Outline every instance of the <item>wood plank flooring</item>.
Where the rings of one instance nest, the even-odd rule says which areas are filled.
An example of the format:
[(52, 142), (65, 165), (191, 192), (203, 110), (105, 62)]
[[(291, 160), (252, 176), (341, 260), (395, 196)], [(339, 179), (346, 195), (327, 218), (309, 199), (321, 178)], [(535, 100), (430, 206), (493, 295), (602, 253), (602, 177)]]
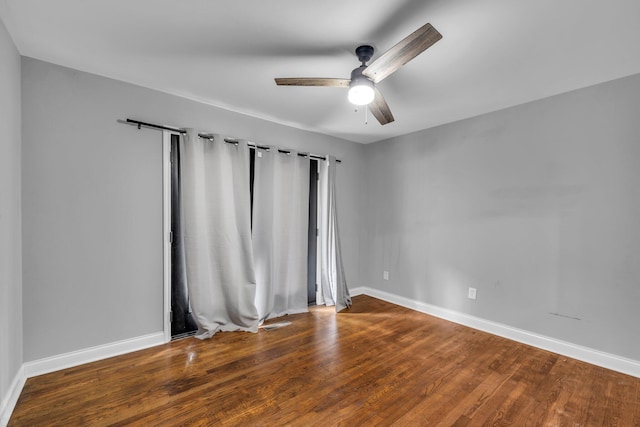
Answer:
[(190, 338), (161, 346), (29, 379), (14, 410), (9, 426), (198, 425), (277, 426), (416, 426), (640, 426), (640, 379), (618, 373), (497, 337), (365, 296), (357, 296), (351, 309), (336, 315), (332, 308), (313, 308), (310, 313), (287, 317), (293, 324), (276, 330), (251, 333), (220, 333), (206, 342)]

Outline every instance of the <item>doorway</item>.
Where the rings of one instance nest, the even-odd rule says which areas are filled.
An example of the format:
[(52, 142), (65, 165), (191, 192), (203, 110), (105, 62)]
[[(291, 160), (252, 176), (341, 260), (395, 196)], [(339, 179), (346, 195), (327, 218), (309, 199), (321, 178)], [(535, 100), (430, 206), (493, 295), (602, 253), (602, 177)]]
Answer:
[(192, 313), (186, 279), (185, 258), (182, 230), (180, 182), (180, 155), (179, 142), (180, 136), (172, 133), (170, 152), (171, 178), (171, 229), (170, 233), (171, 251), (171, 306), (170, 310), (171, 334), (171, 340), (178, 339), (195, 334), (198, 328)]
[(317, 301), (318, 282), (317, 278), (318, 266), (317, 258), (318, 254), (318, 218), (317, 214), (318, 198), (318, 184), (319, 180), (318, 167), (318, 161), (311, 158), (310, 165), (309, 194), (309, 216), (308, 239), (308, 274), (307, 285), (308, 305), (315, 305)]

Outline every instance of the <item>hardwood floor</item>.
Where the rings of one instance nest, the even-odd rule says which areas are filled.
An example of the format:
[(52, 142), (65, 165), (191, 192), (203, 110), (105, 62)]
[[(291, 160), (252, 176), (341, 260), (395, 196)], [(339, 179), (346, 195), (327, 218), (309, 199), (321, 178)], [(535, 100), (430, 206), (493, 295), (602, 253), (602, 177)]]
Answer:
[(362, 425), (401, 426), (424, 425), (461, 426), (640, 426), (640, 379), (618, 373), (497, 337), (365, 296), (357, 296), (351, 309), (336, 315), (331, 308), (313, 308), (310, 313), (287, 317), (293, 324), (280, 329), (250, 333), (220, 333), (207, 342), (189, 338), (161, 346), (29, 379), (10, 420), (9, 426), (179, 425), (306, 426)]

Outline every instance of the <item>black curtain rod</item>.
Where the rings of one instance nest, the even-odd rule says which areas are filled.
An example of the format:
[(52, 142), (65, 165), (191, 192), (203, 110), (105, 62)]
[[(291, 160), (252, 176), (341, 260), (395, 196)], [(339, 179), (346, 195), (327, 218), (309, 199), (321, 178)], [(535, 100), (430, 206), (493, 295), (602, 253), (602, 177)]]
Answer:
[[(187, 133), (186, 129), (163, 126), (140, 121), (127, 118), (126, 121), (118, 120), (121, 123), (136, 126), (140, 129), (143, 127), (159, 130), (166, 130), (176, 132), (181, 134), (185, 134)], [(307, 157), (319, 160), (326, 160), (325, 157), (308, 153), (297, 153), (298, 156)], [(258, 145), (253, 143), (248, 143), (249, 149), (262, 149), (267, 151), (272, 147)], [(208, 134), (199, 133), (198, 137), (212, 140), (214, 135)], [(236, 139), (230, 138), (226, 138), (223, 140), (227, 143), (237, 144), (239, 141)], [(291, 154), (289, 150), (278, 149), (278, 152), (285, 154)], [(336, 159), (336, 163), (341, 163), (342, 160)]]
[(180, 133), (181, 134), (185, 134), (188, 132), (184, 129), (176, 128), (159, 125), (144, 122), (127, 118), (126, 121), (117, 120), (119, 122), (136, 126), (141, 130), (141, 127), (145, 127), (160, 130), (166, 130)]

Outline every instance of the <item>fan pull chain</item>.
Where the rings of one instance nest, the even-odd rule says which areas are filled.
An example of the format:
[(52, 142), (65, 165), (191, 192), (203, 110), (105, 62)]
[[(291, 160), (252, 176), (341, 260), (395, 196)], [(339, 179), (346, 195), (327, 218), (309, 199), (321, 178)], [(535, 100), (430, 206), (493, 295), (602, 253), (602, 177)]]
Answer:
[[(364, 107), (365, 113), (365, 119), (364, 124), (367, 125), (368, 125), (368, 110), (367, 106)], [(357, 106), (354, 110), (355, 113), (358, 113), (358, 108)]]

